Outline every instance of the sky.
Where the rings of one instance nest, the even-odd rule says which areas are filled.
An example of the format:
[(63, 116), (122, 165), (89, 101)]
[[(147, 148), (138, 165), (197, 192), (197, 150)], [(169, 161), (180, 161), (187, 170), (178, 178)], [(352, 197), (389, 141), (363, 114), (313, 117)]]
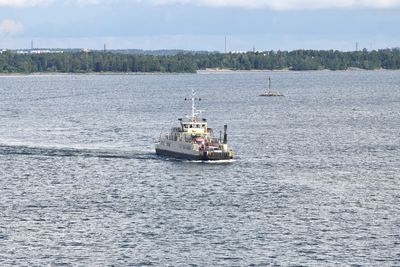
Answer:
[(0, 0), (0, 49), (23, 49), (30, 48), (32, 39), (35, 48), (77, 48), (100, 49), (106, 44), (107, 49), (142, 49), (146, 50), (173, 49), (216, 51), (225, 52), (225, 36), (227, 51), (251, 51), (313, 49), (352, 51), (356, 49), (356, 42), (359, 49), (365, 48), (369, 50), (396, 47), (400, 47), (400, 0), (146, 0)]

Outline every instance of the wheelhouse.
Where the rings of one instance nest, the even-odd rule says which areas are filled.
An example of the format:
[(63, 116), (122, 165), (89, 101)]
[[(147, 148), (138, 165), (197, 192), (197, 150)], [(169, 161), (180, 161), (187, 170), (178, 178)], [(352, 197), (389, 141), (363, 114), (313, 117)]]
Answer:
[(200, 135), (208, 133), (207, 132), (207, 123), (205, 122), (181, 122), (182, 132), (185, 132), (189, 134), (200, 134)]

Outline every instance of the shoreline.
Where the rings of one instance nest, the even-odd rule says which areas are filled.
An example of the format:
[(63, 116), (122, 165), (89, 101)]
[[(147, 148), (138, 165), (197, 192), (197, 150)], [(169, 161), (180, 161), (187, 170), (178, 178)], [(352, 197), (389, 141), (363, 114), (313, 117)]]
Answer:
[(283, 69), (275, 69), (271, 70), (269, 69), (265, 69), (259, 70), (261, 69), (242, 70), (238, 70), (219, 68), (209, 68), (198, 70), (197, 69), (197, 73), (202, 72), (222, 72), (220, 73), (229, 72), (328, 72), (326, 71), (333, 72), (343, 72), (352, 71), (350, 72), (357, 71), (399, 71), (400, 69), (382, 69), (384, 68), (378, 69), (365, 69), (353, 67), (350, 67), (350, 68), (342, 70), (332, 70), (328, 69), (314, 70), (291, 70), (287, 68)]
[(287, 69), (265, 70), (254, 69), (248, 70), (237, 70), (217, 68), (208, 68), (204, 69), (200, 69), (193, 73), (185, 72), (83, 72), (79, 73), (71, 72), (44, 72), (22, 73), (18, 72), (12, 73), (0, 73), (0, 77), (25, 76), (59, 76), (82, 75), (140, 75), (166, 75), (189, 74), (195, 74), (218, 73), (236, 73), (240, 72), (244, 73), (248, 72), (249, 73), (259, 73), (267, 72), (265, 73), (278, 72), (341, 72), (377, 72), (384, 71), (382, 72), (391, 71), (400, 71), (400, 69), (376, 69), (372, 70), (356, 68), (351, 68), (344, 70), (331, 70), (327, 69), (319, 70), (291, 70)]
[[(42, 72), (24, 73), (20, 73), (17, 72), (13, 73), (0, 73), (0, 77), (21, 76), (59, 76), (80, 75), (95, 75), (93, 76), (100, 75), (153, 75), (174, 74), (186, 74), (183, 72), (184, 73), (180, 73), (154, 72), (97, 72), (99, 73), (91, 72), (78, 73), (70, 72)], [(187, 73), (190, 74), (192, 73)]]

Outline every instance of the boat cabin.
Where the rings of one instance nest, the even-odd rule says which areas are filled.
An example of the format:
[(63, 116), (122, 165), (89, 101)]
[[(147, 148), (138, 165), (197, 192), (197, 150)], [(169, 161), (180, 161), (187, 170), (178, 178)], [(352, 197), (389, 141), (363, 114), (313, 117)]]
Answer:
[(181, 122), (182, 131), (191, 134), (206, 134), (207, 132), (207, 123), (205, 122), (193, 122), (189, 121), (191, 122)]

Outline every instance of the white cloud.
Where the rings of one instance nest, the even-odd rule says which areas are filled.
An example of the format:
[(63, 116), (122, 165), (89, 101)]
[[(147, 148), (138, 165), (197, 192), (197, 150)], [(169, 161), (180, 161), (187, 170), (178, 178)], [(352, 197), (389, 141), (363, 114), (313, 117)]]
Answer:
[[(105, 4), (114, 3), (125, 1), (131, 1), (131, 0), (0, 0), (0, 7), (4, 6), (6, 7), (10, 7), (23, 8), (37, 6), (53, 4), (76, 4), (80, 6), (89, 5)], [(137, 2), (137, 0), (133, 0), (135, 2)]]
[(23, 31), (23, 26), (20, 22), (11, 20), (2, 20), (4, 21), (0, 21), (0, 34), (16, 34)]
[(17, 7), (27, 7), (39, 5), (44, 4), (46, 4), (53, 1), (51, 0), (0, 0), (0, 6)]
[(182, 4), (203, 6), (216, 7), (231, 7), (254, 8), (268, 8), (276, 10), (299, 9), (313, 9), (336, 8), (391, 8), (400, 6), (400, 0), (147, 0), (150, 2), (157, 5), (176, 4)]

